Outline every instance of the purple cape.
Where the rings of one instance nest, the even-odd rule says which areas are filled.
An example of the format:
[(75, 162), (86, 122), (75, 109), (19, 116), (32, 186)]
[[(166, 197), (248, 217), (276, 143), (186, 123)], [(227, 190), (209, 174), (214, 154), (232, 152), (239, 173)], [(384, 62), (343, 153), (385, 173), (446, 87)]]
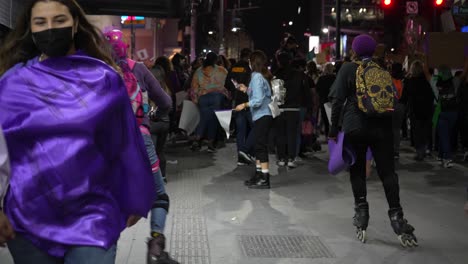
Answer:
[(348, 146), (344, 142), (344, 133), (340, 131), (337, 137), (336, 142), (333, 140), (329, 140), (328, 142), (330, 158), (328, 165), (328, 169), (331, 174), (335, 175), (349, 167), (354, 164), (356, 159), (354, 151)]
[(39, 248), (53, 256), (62, 257), (70, 246), (92, 246), (109, 248), (116, 243), (129, 215), (147, 216), (155, 196), (154, 182), (148, 157), (141, 134), (136, 122), (122, 78), (110, 67), (99, 60), (77, 53), (76, 55), (59, 58), (51, 58), (39, 63), (37, 58), (25, 64), (15, 66), (0, 79), (0, 124), (4, 129), (6, 141), (9, 148), (12, 172), (9, 190), (6, 199), (5, 210), (15, 229)]

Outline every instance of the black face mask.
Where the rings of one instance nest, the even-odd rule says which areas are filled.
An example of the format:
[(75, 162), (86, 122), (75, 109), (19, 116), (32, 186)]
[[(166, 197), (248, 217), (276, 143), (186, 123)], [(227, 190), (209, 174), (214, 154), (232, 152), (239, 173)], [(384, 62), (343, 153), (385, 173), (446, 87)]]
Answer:
[(40, 51), (49, 57), (54, 57), (65, 56), (69, 51), (73, 41), (73, 27), (65, 27), (63, 28), (55, 28), (33, 33), (32, 34), (33, 39), (36, 46)]

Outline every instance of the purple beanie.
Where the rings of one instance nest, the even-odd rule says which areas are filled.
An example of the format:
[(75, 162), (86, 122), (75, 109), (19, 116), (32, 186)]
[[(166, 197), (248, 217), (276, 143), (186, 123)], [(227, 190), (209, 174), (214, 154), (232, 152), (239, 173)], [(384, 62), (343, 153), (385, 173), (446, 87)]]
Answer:
[(370, 36), (365, 34), (363, 34), (354, 38), (352, 45), (352, 50), (360, 57), (370, 57), (373, 55), (377, 45), (376, 41)]

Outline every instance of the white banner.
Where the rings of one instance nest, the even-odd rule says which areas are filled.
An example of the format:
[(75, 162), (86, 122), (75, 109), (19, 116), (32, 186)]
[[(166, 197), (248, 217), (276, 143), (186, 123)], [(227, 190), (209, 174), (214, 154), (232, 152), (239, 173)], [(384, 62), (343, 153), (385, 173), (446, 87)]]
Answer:
[(230, 126), (232, 115), (232, 110), (224, 110), (220, 111), (215, 111), (215, 113), (222, 128), (224, 129), (226, 133), (227, 139), (229, 139), (230, 135)]
[(193, 133), (197, 127), (200, 120), (200, 115), (199, 111), (198, 106), (191, 101), (187, 100), (183, 100), (183, 106), (181, 116), (179, 123), (179, 128), (182, 129), (189, 135)]
[(324, 104), (325, 111), (328, 119), (330, 125), (332, 124), (331, 121), (332, 104), (329, 102), (328, 102)]

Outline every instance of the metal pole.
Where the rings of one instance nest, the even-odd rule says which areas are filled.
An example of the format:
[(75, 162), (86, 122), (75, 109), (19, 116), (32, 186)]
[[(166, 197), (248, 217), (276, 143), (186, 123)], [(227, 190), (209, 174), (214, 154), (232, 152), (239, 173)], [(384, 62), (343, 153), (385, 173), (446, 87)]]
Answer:
[(220, 5), (219, 24), (219, 44), (220, 42), (219, 53), (220, 55), (224, 55), (224, 0), (220, 0)]
[(320, 30), (322, 30), (325, 26), (325, 0), (322, 0), (322, 7), (321, 22), (321, 26)]
[(341, 58), (341, 0), (337, 0), (336, 3), (336, 39), (335, 44), (336, 50), (335, 48), (336, 54), (335, 60), (340, 60)]
[(191, 13), (191, 22), (190, 43), (190, 47), (191, 53), (190, 51), (191, 61), (192, 61), (196, 59), (197, 58), (196, 51), (196, 34), (197, 18), (196, 9), (197, 5), (195, 1), (192, 2)]

